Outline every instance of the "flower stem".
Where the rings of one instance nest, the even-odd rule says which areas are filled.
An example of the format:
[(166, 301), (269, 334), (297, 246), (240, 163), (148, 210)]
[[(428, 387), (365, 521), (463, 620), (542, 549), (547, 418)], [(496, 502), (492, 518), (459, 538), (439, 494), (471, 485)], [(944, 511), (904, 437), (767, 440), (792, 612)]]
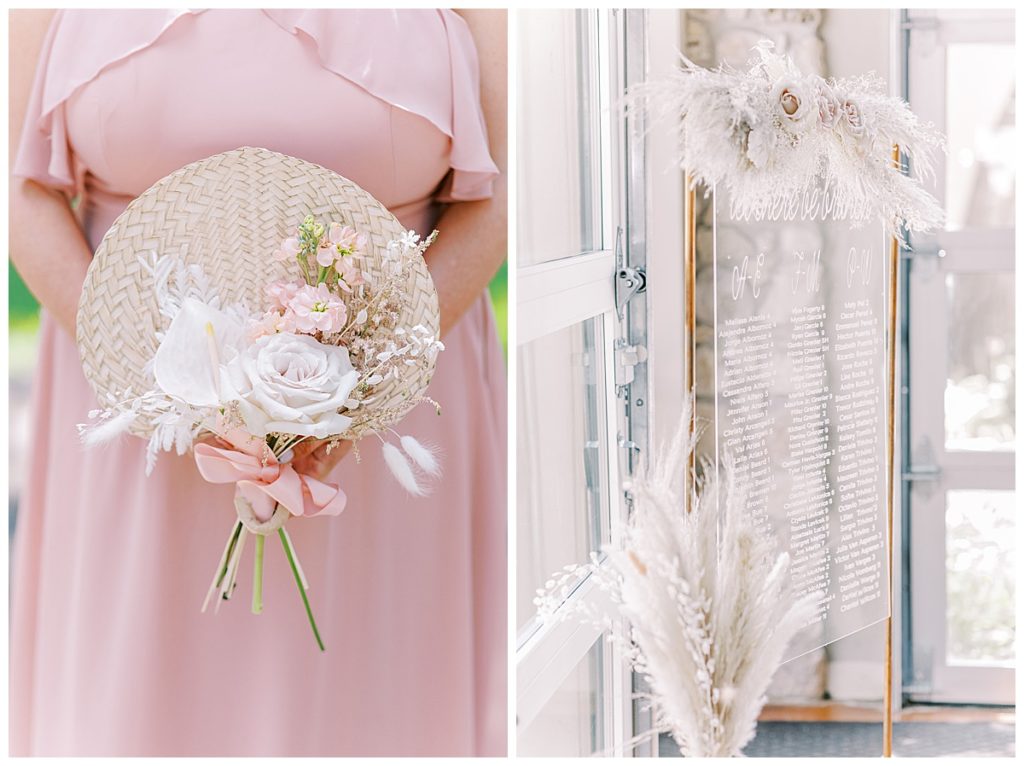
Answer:
[(257, 534), (255, 540), (254, 570), (253, 581), (252, 610), (253, 614), (260, 614), (262, 611), (262, 593), (263, 565), (265, 536), (261, 534)]
[(212, 596), (220, 586), (227, 572), (228, 563), (233, 555), (233, 551), (239, 535), (242, 525), (241, 521), (236, 520), (216, 570), (213, 581), (209, 589), (201, 611), (205, 612)]
[(319, 633), (299, 572), (288, 537), (285, 535), (283, 527), (279, 527), (278, 532), (284, 548), (286, 556), (291, 567), (296, 583), (304, 604), (305, 608), (314, 636), (321, 651), (326, 651)]

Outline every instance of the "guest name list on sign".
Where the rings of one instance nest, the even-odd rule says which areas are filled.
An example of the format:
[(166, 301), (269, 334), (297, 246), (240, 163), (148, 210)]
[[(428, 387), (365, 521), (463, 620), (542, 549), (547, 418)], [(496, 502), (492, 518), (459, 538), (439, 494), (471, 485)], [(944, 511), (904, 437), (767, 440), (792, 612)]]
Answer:
[(800, 653), (830, 642), (887, 617), (889, 607), (886, 539), (885, 356), (884, 252), (878, 227), (852, 229), (846, 222), (735, 222), (718, 218), (715, 242), (715, 305), (716, 445), (720, 458), (728, 453), (747, 492), (747, 506), (761, 527), (771, 530), (791, 556), (791, 577), (797, 594), (823, 593), (815, 622), (790, 652)]

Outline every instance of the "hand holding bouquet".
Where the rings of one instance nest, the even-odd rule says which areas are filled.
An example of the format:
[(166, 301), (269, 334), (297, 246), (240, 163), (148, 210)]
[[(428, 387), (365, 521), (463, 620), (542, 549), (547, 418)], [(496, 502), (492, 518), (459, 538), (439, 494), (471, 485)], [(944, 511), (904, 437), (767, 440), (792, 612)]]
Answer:
[[(284, 524), (293, 517), (340, 514), (347, 500), (342, 488), (296, 470), (292, 462), (300, 445), (323, 443), (328, 451), (351, 439), (358, 460), (358, 440), (371, 433), (381, 441), (384, 459), (394, 476), (411, 494), (424, 494), (423, 476), (438, 476), (440, 465), (430, 449), (391, 428), (413, 405), (430, 401), (423, 394), (439, 352), (437, 302), (422, 257), (437, 233), (422, 241), (362, 190), (325, 169), (263, 150), (242, 149), (193, 164), (164, 179), (131, 204), (103, 240), (87, 280), (80, 311), (79, 338), (85, 368), (103, 405), (81, 429), (86, 443), (99, 443), (128, 431), (149, 437), (147, 471), (151, 471), (160, 451), (193, 452), (200, 475), (212, 483), (234, 483), (236, 517), (203, 606), (229, 599), (235, 589), (240, 561), (248, 536), (255, 537), (252, 611), (262, 612), (262, 570), (265, 536), (276, 533), (284, 549), (318, 643), (323, 648), (306, 593), (308, 584)], [(252, 223), (225, 217), (223, 189), (216, 189), (204, 208), (190, 193), (183, 215), (193, 218), (184, 233), (177, 220), (181, 185), (208, 190), (212, 183), (270, 206), (270, 230), (281, 231), (295, 206), (294, 181), (303, 184), (308, 213), (276, 240), (251, 232)], [(108, 284), (112, 272), (131, 271), (129, 301), (135, 314), (151, 320), (152, 332), (145, 333), (146, 322), (109, 325), (110, 303), (123, 303), (123, 290), (114, 295)], [(151, 220), (155, 201), (166, 200), (157, 238), (140, 236), (132, 217)], [(256, 182), (268, 165), (293, 183), (278, 187)], [(111, 366), (117, 346), (139, 350), (140, 365), (122, 357)], [(222, 257), (225, 240), (236, 243), (234, 270)], [(328, 189), (327, 205), (316, 198)]]

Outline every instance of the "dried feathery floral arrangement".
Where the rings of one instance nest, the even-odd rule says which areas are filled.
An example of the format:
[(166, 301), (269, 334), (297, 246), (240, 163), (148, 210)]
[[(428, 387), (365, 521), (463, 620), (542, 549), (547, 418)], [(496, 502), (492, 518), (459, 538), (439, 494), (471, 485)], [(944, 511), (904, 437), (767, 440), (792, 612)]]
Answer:
[[(544, 619), (580, 619), (597, 625), (622, 647), (629, 664), (648, 681), (656, 731), (670, 732), (685, 757), (737, 756), (754, 735), (757, 717), (765, 701), (767, 688), (792, 638), (812, 618), (820, 592), (796, 599), (789, 586), (789, 555), (778, 551), (774, 540), (755, 529), (746, 508), (746, 494), (728, 459), (722, 461), (718, 474), (707, 464), (690, 512), (684, 511), (688, 460), (696, 443), (689, 432), (690, 416), (685, 412), (673, 441), (640, 474), (633, 486), (634, 509), (616, 544), (604, 548), (604, 557), (593, 556), (590, 563), (561, 570), (538, 594), (537, 605)], [(566, 596), (580, 579), (588, 577), (609, 596), (611, 611), (582, 602), (567, 610)]]
[[(921, 187), (921, 181), (933, 176), (932, 156), (936, 150), (944, 150), (944, 138), (929, 124), (922, 123), (903, 100), (886, 94), (883, 81), (873, 75), (835, 79), (800, 73), (790, 58), (773, 53), (771, 41), (762, 41), (755, 49), (760, 57), (746, 73), (723, 67), (709, 71), (681, 56), (681, 66), (670, 77), (634, 88), (628, 100), (628, 109), (645, 109), (657, 120), (673, 123), (679, 138), (678, 164), (709, 190), (716, 187), (728, 192), (731, 216), (737, 220), (848, 220), (853, 226), (883, 219), (888, 233), (902, 239), (904, 230), (925, 231), (937, 228), (943, 222), (943, 211), (937, 201)], [(913, 175), (907, 176), (891, 160), (894, 144), (911, 157)]]

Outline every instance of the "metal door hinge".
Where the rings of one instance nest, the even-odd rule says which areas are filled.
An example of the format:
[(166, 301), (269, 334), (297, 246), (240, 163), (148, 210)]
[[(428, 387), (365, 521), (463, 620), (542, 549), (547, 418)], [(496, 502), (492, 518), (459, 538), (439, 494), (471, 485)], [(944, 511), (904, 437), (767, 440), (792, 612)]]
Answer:
[(907, 470), (902, 473), (902, 480), (907, 482), (920, 481), (937, 481), (941, 474), (941, 469), (935, 465), (911, 465)]
[(940, 20), (936, 17), (928, 16), (916, 16), (914, 17), (905, 19), (900, 24), (901, 29), (913, 31), (934, 31), (940, 28), (941, 24)]
[(941, 478), (942, 472), (930, 440), (925, 436), (919, 440), (911, 456), (909, 463), (901, 474), (901, 480), (912, 485), (915, 490), (921, 492), (924, 498), (931, 496)]
[(932, 246), (927, 247), (923, 246), (922, 247), (910, 249), (903, 248), (900, 252), (900, 257), (906, 260), (940, 259), (945, 258), (947, 253), (943, 248)]
[[(627, 439), (620, 434), (618, 440), (619, 447), (623, 450), (624, 454), (626, 474), (629, 478), (635, 475), (641, 450), (640, 446), (632, 440)], [(633, 497), (632, 493), (627, 486), (624, 490), (624, 495), (631, 509)]]

